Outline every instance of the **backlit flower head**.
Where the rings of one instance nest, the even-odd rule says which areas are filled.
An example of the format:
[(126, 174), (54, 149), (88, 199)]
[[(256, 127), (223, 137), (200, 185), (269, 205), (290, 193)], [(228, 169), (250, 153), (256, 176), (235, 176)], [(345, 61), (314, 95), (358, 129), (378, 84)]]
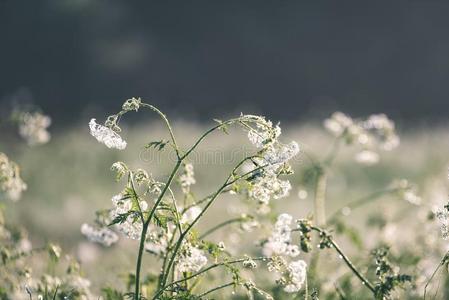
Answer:
[(291, 244), (291, 233), (292, 231), (291, 226), (293, 219), (292, 215), (286, 214), (282, 214), (278, 216), (271, 235), (263, 246), (263, 250), (262, 251), (265, 256), (282, 255), (293, 257), (299, 256), (299, 246)]
[(208, 260), (203, 251), (189, 243), (190, 242), (185, 242), (182, 247), (180, 254), (177, 260), (177, 269), (180, 273), (189, 272), (197, 272), (206, 265)]
[(31, 113), (27, 112), (22, 114), (20, 119), (19, 128), (19, 134), (26, 140), (29, 145), (36, 145), (43, 144), (47, 143), (50, 139), (50, 135), (47, 129), (51, 123), (51, 118), (38, 112)]
[(18, 165), (14, 162), (10, 160), (5, 154), (0, 152), (0, 192), (5, 195), (5, 197), (13, 201), (16, 201), (20, 199), (22, 192), (28, 188), (20, 176), (20, 170)]
[(105, 126), (98, 124), (95, 119), (91, 119), (89, 123), (90, 131), (91, 135), (96, 138), (98, 142), (105, 144), (109, 148), (114, 148), (120, 150), (125, 149), (127, 144), (120, 136), (120, 135), (115, 132), (111, 129)]
[(84, 223), (81, 227), (81, 233), (87, 237), (90, 241), (102, 244), (104, 246), (110, 246), (118, 241), (118, 235), (113, 231), (106, 227), (99, 227)]

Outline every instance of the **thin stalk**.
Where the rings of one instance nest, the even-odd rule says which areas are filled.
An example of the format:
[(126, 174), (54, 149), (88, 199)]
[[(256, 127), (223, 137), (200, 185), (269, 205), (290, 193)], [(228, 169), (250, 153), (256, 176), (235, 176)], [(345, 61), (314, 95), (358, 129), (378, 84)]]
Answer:
[[(328, 236), (328, 239), (332, 246), (344, 261), (345, 263), (362, 283), (364, 285), (374, 294), (375, 294), (375, 288), (363, 274), (361, 274), (350, 260), (343, 252), (338, 245), (332, 238)], [(326, 234), (327, 236), (327, 233), (319, 227), (311, 226), (310, 228), (315, 231), (321, 234)]]
[(326, 211), (325, 207), (326, 203), (327, 171), (330, 168), (338, 154), (340, 147), (341, 142), (341, 138), (339, 137), (335, 139), (335, 140), (331, 149), (329, 153), (326, 157), (321, 165), (318, 165), (318, 172), (315, 190), (314, 208), (315, 212), (315, 223), (319, 226), (326, 226)]
[(136, 267), (136, 277), (135, 292), (134, 297), (135, 295), (135, 300), (140, 300), (140, 276), (142, 260), (145, 242), (145, 239), (146, 233), (148, 229), (148, 223), (144, 223), (143, 225), (141, 239), (140, 238), (139, 250), (137, 258)]
[(135, 300), (140, 300), (139, 290), (140, 288), (140, 273), (145, 240), (148, 228), (152, 218), (153, 217), (158, 205), (159, 205), (172, 182), (183, 160), (178, 160), (164, 187), (154, 205), (147, 219), (143, 224), (142, 233), (140, 238), (140, 242), (138, 256), (136, 266), (135, 295), (134, 293)]
[(212, 293), (213, 292), (227, 287), (235, 285), (234, 284), (234, 282), (231, 282), (218, 286), (203, 293), (198, 296), (200, 299), (208, 294)]
[(314, 204), (315, 218), (315, 223), (319, 226), (325, 226), (326, 224), (326, 216), (325, 207), (326, 191), (327, 179), (327, 175), (324, 170), (321, 169), (319, 172), (316, 183), (315, 194)]
[(426, 299), (427, 290), (428, 286), (431, 282), (436, 274), (443, 265), (448, 261), (449, 257), (449, 252), (447, 252), (442, 259), (435, 270), (434, 271), (431, 276), (426, 283), (424, 289), (424, 300)]
[[(353, 210), (371, 202), (378, 199), (380, 197), (384, 195), (393, 193), (399, 190), (397, 189), (399, 188), (389, 188), (391, 189), (387, 189), (374, 192), (368, 195), (348, 203), (348, 204), (344, 206), (344, 208), (348, 208), (352, 210)], [(338, 215), (342, 213), (343, 208), (342, 208), (333, 213), (329, 218), (329, 222), (335, 219)]]
[(207, 236), (218, 230), (223, 227), (233, 223), (241, 222), (244, 219), (242, 218), (235, 218), (228, 220), (218, 224), (208, 230), (199, 237), (200, 240), (205, 238)]
[(174, 135), (173, 130), (165, 114), (160, 111), (159, 109), (152, 105), (146, 103), (142, 103), (141, 106), (144, 107), (148, 108), (152, 110), (158, 114), (162, 119), (165, 123), (170, 135), (175, 151), (179, 160), (180, 157), (179, 152), (179, 149)]
[(244, 258), (238, 259), (231, 261), (216, 263), (199, 271), (184, 278), (176, 281), (174, 281), (168, 284), (159, 290), (152, 299), (154, 300), (166, 290), (171, 287), (175, 285), (179, 284), (187, 280), (189, 280), (207, 272), (218, 267), (226, 265), (240, 263), (245, 261), (249, 259), (256, 261), (266, 260), (268, 258), (266, 257), (257, 257), (255, 258)]
[[(253, 158), (253, 156), (247, 157), (235, 166), (233, 170), (227, 178), (224, 183), (214, 194), (209, 202), (205, 206), (198, 216), (189, 225), (185, 230), (180, 236), (176, 244), (172, 255), (169, 261), (167, 268), (167, 273), (168, 273), (174, 262), (176, 256), (186, 235), (187, 235), (190, 230), (198, 221), (204, 214), (214, 201), (221, 193), (225, 188), (231, 185), (237, 181), (254, 172), (258, 170), (266, 167), (266, 165), (259, 167), (233, 179), (233, 180), (229, 181), (235, 174), (236, 170), (245, 162), (249, 159)], [(163, 287), (165, 284), (168, 276), (165, 276), (162, 282)]]

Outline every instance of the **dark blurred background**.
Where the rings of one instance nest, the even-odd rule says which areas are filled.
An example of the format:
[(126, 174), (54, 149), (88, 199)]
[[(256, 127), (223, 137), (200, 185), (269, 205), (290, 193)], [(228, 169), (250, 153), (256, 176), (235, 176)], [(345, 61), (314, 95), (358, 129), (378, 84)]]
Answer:
[(75, 0), (0, 0), (0, 96), (3, 109), (14, 102), (32, 102), (39, 106), (59, 124), (69, 124), (84, 118), (88, 114), (115, 111), (126, 97), (140, 96), (178, 117), (204, 120), (242, 111), (264, 114), (275, 120), (296, 121), (306, 118), (322, 117), (337, 109), (356, 115), (385, 112), (398, 121), (422, 124), (446, 121), (449, 109), (449, 1), (436, 0), (382, 1), (157, 1)]

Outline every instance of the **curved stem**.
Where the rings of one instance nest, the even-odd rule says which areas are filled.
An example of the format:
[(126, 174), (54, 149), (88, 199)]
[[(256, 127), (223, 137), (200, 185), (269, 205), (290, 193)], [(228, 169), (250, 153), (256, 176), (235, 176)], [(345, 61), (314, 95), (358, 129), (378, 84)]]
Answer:
[(136, 278), (134, 298), (136, 300), (140, 300), (140, 276), (142, 260), (145, 242), (145, 239), (148, 228), (149, 223), (144, 223), (142, 228), (142, 232), (140, 241), (139, 246), (139, 250), (136, 265)]
[[(230, 179), (235, 173), (238, 168), (245, 162), (249, 159), (253, 158), (253, 156), (249, 156), (251, 157), (247, 157), (235, 166), (233, 170), (227, 178), (224, 183), (214, 194), (198, 216), (191, 222), (184, 232), (182, 232), (176, 244), (171, 257), (168, 264), (166, 274), (169, 273), (170, 269), (173, 265), (176, 255), (180, 248), (185, 237), (193, 226), (194, 226), (212, 204), (214, 201), (221, 193), (225, 188), (248, 175), (258, 170), (266, 167), (266, 165), (257, 168), (237, 177), (230, 181)], [(164, 286), (167, 280), (167, 274), (162, 282), (162, 286)]]
[(426, 283), (424, 289), (424, 300), (426, 299), (427, 290), (428, 286), (433, 279), (436, 274), (443, 265), (448, 261), (449, 257), (449, 252), (447, 252), (442, 259), (435, 270), (434, 271), (429, 279)]
[(392, 193), (398, 191), (398, 188), (389, 188), (391, 189), (387, 189), (374, 192), (373, 193), (353, 201), (349, 203), (342, 208), (333, 213), (329, 218), (329, 222), (335, 219), (340, 213), (342, 213), (343, 208), (348, 208), (352, 210), (358, 208), (375, 200), (384, 195)]
[(223, 227), (230, 224), (240, 222), (245, 219), (242, 218), (240, 217), (238, 218), (234, 218), (223, 222), (218, 224), (211, 228), (201, 235), (200, 234), (199, 239), (203, 239), (210, 234)]
[(244, 258), (238, 259), (231, 261), (216, 263), (197, 272), (182, 279), (175, 281), (172, 282), (161, 288), (152, 299), (154, 300), (166, 290), (171, 287), (177, 284), (179, 284), (185, 281), (189, 280), (209, 271), (218, 267), (223, 266), (229, 264), (234, 264), (238, 263), (243, 262), (249, 259), (256, 261), (266, 260), (268, 258), (266, 257), (258, 257), (254, 258)]
[(141, 103), (141, 106), (144, 107), (148, 108), (154, 111), (155, 112), (162, 118), (166, 125), (170, 135), (176, 153), (178, 158), (180, 157), (179, 154), (179, 149), (174, 135), (173, 130), (165, 114), (160, 111), (159, 109), (152, 105), (145, 103)]
[(326, 198), (327, 175), (325, 170), (323, 169), (319, 169), (319, 173), (317, 178), (315, 190), (314, 206), (315, 216), (315, 221), (317, 225), (321, 226), (325, 226), (326, 224), (325, 202)]
[(363, 285), (365, 285), (374, 295), (375, 293), (375, 289), (374, 287), (365, 276), (358, 271), (354, 265), (350, 260), (343, 252), (335, 241), (322, 229), (318, 227), (312, 226), (310, 228), (315, 231), (316, 231), (321, 234), (325, 234), (328, 238), (328, 239), (332, 246), (341, 257), (354, 274), (359, 278)]
[(140, 238), (140, 242), (138, 256), (136, 266), (135, 292), (134, 296), (135, 300), (140, 300), (139, 290), (140, 288), (140, 272), (141, 268), (143, 251), (147, 231), (150, 223), (158, 206), (159, 205), (172, 182), (183, 160), (178, 160), (164, 187), (154, 205), (147, 219), (143, 224), (142, 233)]
[(213, 292), (227, 287), (235, 285), (234, 284), (234, 282), (230, 282), (225, 284), (224, 284), (211, 289), (203, 293), (198, 296), (200, 299), (208, 294), (212, 293)]

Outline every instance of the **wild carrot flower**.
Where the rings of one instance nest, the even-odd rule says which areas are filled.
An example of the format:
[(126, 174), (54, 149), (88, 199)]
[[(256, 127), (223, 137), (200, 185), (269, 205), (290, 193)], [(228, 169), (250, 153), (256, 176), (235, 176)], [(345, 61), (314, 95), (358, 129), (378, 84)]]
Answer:
[(117, 242), (119, 238), (117, 234), (113, 231), (106, 227), (102, 227), (94, 226), (84, 223), (81, 227), (81, 233), (87, 237), (90, 241), (102, 244), (104, 246), (108, 247)]
[(120, 136), (120, 135), (115, 132), (111, 129), (105, 126), (96, 123), (96, 119), (92, 119), (89, 123), (90, 131), (91, 135), (96, 138), (98, 142), (105, 144), (109, 148), (114, 148), (120, 150), (125, 149), (127, 144)]
[(287, 278), (287, 283), (284, 288), (284, 292), (285, 291), (289, 293), (295, 293), (299, 291), (306, 280), (307, 272), (306, 270), (307, 266), (306, 262), (302, 260), (301, 260), (290, 262), (287, 268), (288, 273)]
[(267, 242), (263, 245), (263, 249), (262, 251), (264, 255), (270, 257), (274, 255), (284, 255), (292, 257), (298, 256), (300, 252), (298, 245), (291, 245), (291, 233), (292, 231), (291, 226), (293, 219), (292, 215), (286, 214), (281, 214), (277, 219), (270, 237), (269, 237)]
[(435, 214), (440, 224), (440, 227), (443, 239), (445, 239), (445, 240), (449, 238), (449, 211), (446, 205), (445, 207), (441, 209), (441, 208), (436, 211)]
[(169, 245), (169, 241), (172, 237), (170, 226), (169, 225), (167, 231), (153, 226), (149, 230), (145, 242), (145, 250), (155, 255), (160, 256), (166, 253)]
[(291, 183), (287, 180), (281, 180), (275, 175), (271, 174), (267, 175), (258, 177), (255, 179), (252, 185), (249, 190), (249, 196), (257, 201), (262, 204), (268, 204), (271, 198), (280, 199), (288, 196), (291, 189)]
[(196, 181), (194, 177), (194, 169), (192, 164), (188, 163), (187, 162), (184, 166), (184, 172), (180, 175), (179, 180), (183, 193), (185, 194), (189, 193), (190, 189), (190, 186), (196, 183)]
[(201, 207), (197, 206), (192, 206), (184, 212), (180, 221), (181, 224), (187, 224), (193, 222), (200, 214), (202, 210)]
[[(139, 239), (143, 226), (142, 221), (139, 216), (137, 211), (133, 210), (133, 204), (132, 199), (124, 199), (123, 194), (118, 194), (112, 198), (113, 205), (113, 209), (111, 211), (111, 217), (113, 220), (117, 218), (122, 218), (122, 220), (116, 224), (117, 228), (129, 238), (132, 239)], [(147, 210), (148, 206), (147, 202), (143, 201), (140, 201), (139, 204), (142, 211)]]
[(122, 107), (123, 111), (135, 111), (137, 112), (140, 107), (141, 103), (141, 99), (139, 98), (134, 98), (134, 97), (125, 101)]
[(18, 165), (14, 162), (10, 160), (5, 154), (0, 152), (0, 192), (4, 194), (7, 198), (13, 201), (17, 201), (20, 199), (22, 192), (28, 188), (20, 176), (20, 171)]
[(180, 254), (177, 260), (177, 270), (182, 273), (187, 272), (197, 272), (206, 265), (208, 260), (203, 251), (189, 243), (190, 242), (185, 242), (182, 247)]
[(29, 145), (36, 145), (43, 144), (47, 143), (50, 139), (50, 135), (47, 129), (50, 125), (51, 121), (50, 117), (42, 114), (38, 112), (31, 113), (27, 112), (22, 114), (20, 118), (19, 129), (19, 134), (26, 140)]

